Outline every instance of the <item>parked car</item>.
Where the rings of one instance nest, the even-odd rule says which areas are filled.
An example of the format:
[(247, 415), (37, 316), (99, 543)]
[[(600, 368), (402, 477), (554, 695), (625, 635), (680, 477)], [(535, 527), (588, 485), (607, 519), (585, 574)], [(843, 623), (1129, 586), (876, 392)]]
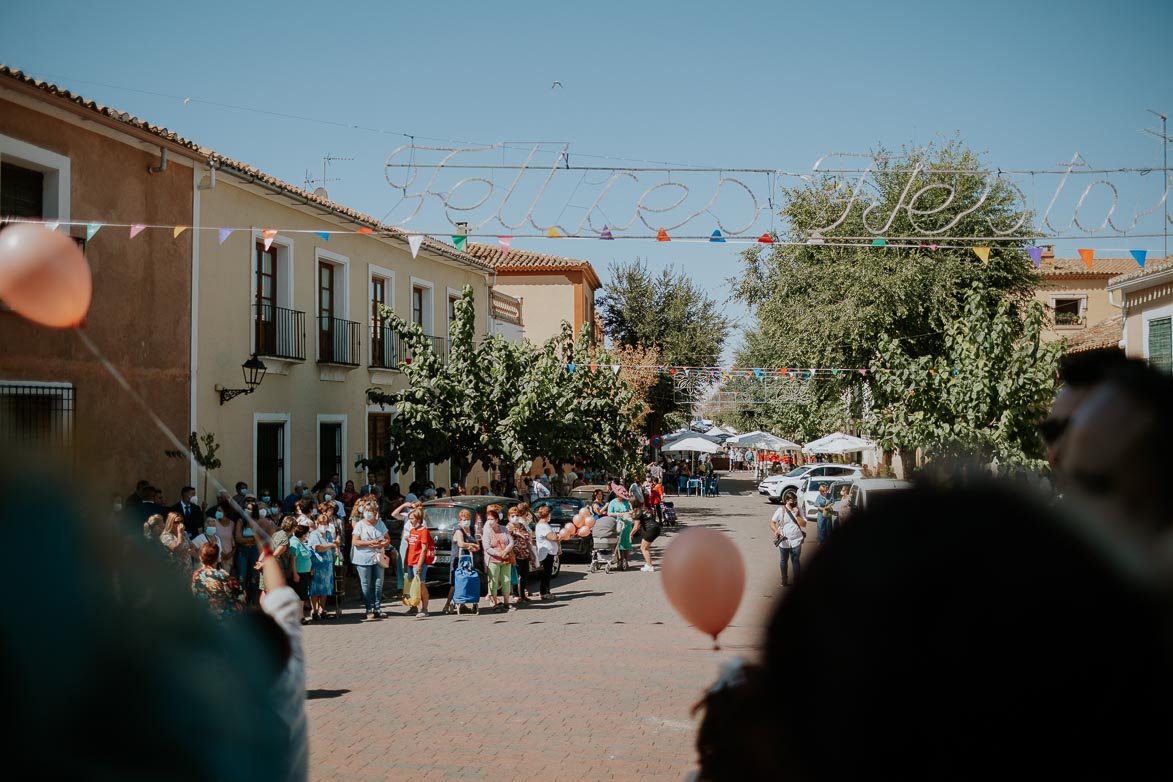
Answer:
[(849, 485), (854, 482), (854, 476), (849, 480), (845, 481), (843, 476), (832, 476), (828, 477), (804, 477), (798, 493), (798, 507), (801, 514), (809, 521), (816, 520), (817, 513), (816, 499), (820, 493), (819, 488), (825, 484), (828, 488), (828, 497), (833, 503), (838, 502), (839, 487), (845, 484)]
[(808, 465), (804, 465), (782, 476), (771, 476), (762, 481), (759, 485), (759, 492), (765, 494), (771, 503), (777, 504), (783, 501), (786, 497), (798, 495), (803, 479), (811, 478), (841, 476), (862, 477), (862, 468), (857, 466), (825, 463), (817, 463)]
[(605, 498), (609, 495), (611, 491), (610, 485), (604, 484), (591, 484), (577, 487), (572, 489), (569, 493), (570, 497), (576, 499), (585, 498), (587, 504), (589, 504), (595, 490), (602, 490)]
[[(435, 575), (435, 580), (447, 580), (450, 566), (452, 540), (459, 521), (459, 512), (464, 509), (471, 510), (474, 530), (482, 524), (485, 517), (485, 509), (490, 505), (496, 504), (506, 508), (518, 501), (503, 497), (491, 496), (456, 496), (431, 500), (424, 503), (426, 522), (436, 548), (436, 561), (428, 569), (429, 576)], [(477, 552), (474, 556), (474, 567), (484, 575), (485, 570), (482, 552)]]
[(865, 479), (854, 481), (849, 496), (849, 504), (853, 514), (866, 509), (878, 499), (891, 492), (911, 488), (913, 484), (908, 481), (892, 479)]
[[(585, 497), (580, 496), (564, 497), (554, 497), (538, 499), (531, 506), (536, 518), (537, 509), (543, 506), (548, 506), (551, 512), (550, 519), (550, 524), (555, 533), (559, 533), (565, 523), (571, 520), (584, 506), (589, 508), (590, 500), (590, 494)], [(568, 540), (560, 542), (563, 555), (571, 554), (589, 558), (591, 556), (593, 541), (590, 536), (584, 538), (576, 535)], [(557, 575), (560, 568), (560, 562), (556, 559), (553, 574)]]

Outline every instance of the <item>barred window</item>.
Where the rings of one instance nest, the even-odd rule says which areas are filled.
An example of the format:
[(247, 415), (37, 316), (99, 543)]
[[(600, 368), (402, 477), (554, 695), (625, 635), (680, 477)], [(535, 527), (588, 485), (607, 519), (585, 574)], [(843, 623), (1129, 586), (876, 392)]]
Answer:
[(0, 381), (0, 444), (6, 448), (67, 453), (72, 445), (74, 436), (75, 388), (69, 383), (37, 383), (10, 381)]

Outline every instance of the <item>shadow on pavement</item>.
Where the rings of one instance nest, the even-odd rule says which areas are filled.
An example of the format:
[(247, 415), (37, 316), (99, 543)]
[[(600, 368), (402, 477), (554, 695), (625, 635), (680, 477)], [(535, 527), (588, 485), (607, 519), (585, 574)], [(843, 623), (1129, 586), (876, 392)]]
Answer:
[(330, 699), (340, 697), (351, 692), (349, 689), (312, 689), (307, 691), (307, 700), (322, 699)]

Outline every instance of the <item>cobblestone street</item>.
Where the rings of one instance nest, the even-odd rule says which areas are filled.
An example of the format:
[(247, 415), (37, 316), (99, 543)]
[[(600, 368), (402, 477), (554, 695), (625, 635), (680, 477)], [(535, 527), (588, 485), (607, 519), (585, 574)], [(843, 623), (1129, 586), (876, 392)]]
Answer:
[[(638, 549), (627, 572), (588, 574), (585, 562), (567, 563), (554, 583), (555, 601), (525, 606), (510, 615), (440, 616), (437, 602), (429, 619), (408, 618), (397, 602), (387, 606), (392, 614), (381, 622), (359, 623), (362, 611), (353, 585), (344, 618), (306, 628), (313, 779), (404, 779), (681, 780), (695, 764), (695, 725), (689, 712), (726, 657), (755, 654), (764, 624), (778, 592), (777, 556), (769, 541), (768, 520), (774, 509), (743, 474), (743, 480), (723, 480), (721, 498), (675, 497), (682, 527), (707, 526), (728, 532), (744, 556), (747, 572), (746, 594), (732, 626), (721, 636), (722, 651), (713, 651), (709, 640), (683, 622), (662, 593), (659, 574), (639, 571)], [(654, 544), (657, 557), (676, 532), (670, 529)]]

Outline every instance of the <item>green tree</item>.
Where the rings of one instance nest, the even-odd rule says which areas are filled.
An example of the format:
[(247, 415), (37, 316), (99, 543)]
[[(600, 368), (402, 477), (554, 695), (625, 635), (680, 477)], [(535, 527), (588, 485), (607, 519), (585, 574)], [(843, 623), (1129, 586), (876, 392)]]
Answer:
[(1055, 392), (1061, 343), (1041, 341), (1044, 316), (1042, 305), (1033, 301), (1027, 306), (1025, 319), (1019, 320), (1010, 301), (1002, 299), (991, 314), (985, 303), (989, 294), (976, 285), (968, 291), (964, 314), (946, 324), (941, 354), (934, 356), (914, 356), (901, 341), (882, 336), (872, 383), (890, 402), (878, 408), (875, 432), (882, 446), (908, 454), (920, 447), (932, 459), (948, 461), (978, 457), (988, 461), (996, 458), (1000, 464), (1042, 468), (1043, 444), (1036, 427), (1049, 408)]
[(201, 437), (193, 430), (189, 436), (189, 449), (195, 462), (202, 468), (204, 475), (203, 492), (201, 496), (205, 498), (204, 502), (208, 504), (207, 489), (208, 471), (220, 469), (222, 462), (216, 455), (220, 447), (216, 441), (213, 433), (207, 432)]
[[(896, 339), (911, 356), (939, 356), (944, 348), (945, 325), (961, 314), (972, 286), (979, 285), (982, 307), (992, 314), (1004, 301), (1023, 306), (1038, 282), (1021, 242), (994, 242), (984, 238), (1030, 221), (1015, 188), (1001, 178), (985, 176), (983, 159), (956, 139), (943, 145), (906, 148), (900, 156), (877, 155), (875, 171), (864, 183), (817, 177), (785, 192), (781, 238), (792, 244), (753, 247), (743, 253), (743, 276), (732, 281), (735, 297), (755, 308), (755, 322), (737, 356), (738, 366), (868, 368), (882, 339)], [(830, 411), (846, 387), (860, 388), (863, 376), (845, 372), (841, 378), (814, 384), (816, 406)], [(893, 243), (925, 245), (909, 248), (834, 245), (868, 244), (881, 233)], [(950, 239), (934, 249), (926, 233), (946, 227)], [(994, 245), (987, 263), (981, 262), (971, 249), (977, 245)], [(1021, 321), (1009, 324), (1014, 334), (1021, 332)], [(880, 390), (875, 402), (887, 403)], [(941, 182), (953, 190), (928, 185)], [(902, 241), (895, 237), (926, 237)]]
[[(599, 300), (598, 309), (606, 334), (615, 346), (656, 350), (663, 364), (693, 366), (717, 366), (731, 327), (731, 322), (722, 312), (721, 305), (713, 299), (687, 275), (670, 267), (653, 274), (641, 259), (611, 264), (608, 281)], [(680, 411), (674, 400), (671, 377), (663, 374), (651, 385), (644, 400), (650, 407), (647, 428), (649, 432), (664, 426), (665, 416)]]

